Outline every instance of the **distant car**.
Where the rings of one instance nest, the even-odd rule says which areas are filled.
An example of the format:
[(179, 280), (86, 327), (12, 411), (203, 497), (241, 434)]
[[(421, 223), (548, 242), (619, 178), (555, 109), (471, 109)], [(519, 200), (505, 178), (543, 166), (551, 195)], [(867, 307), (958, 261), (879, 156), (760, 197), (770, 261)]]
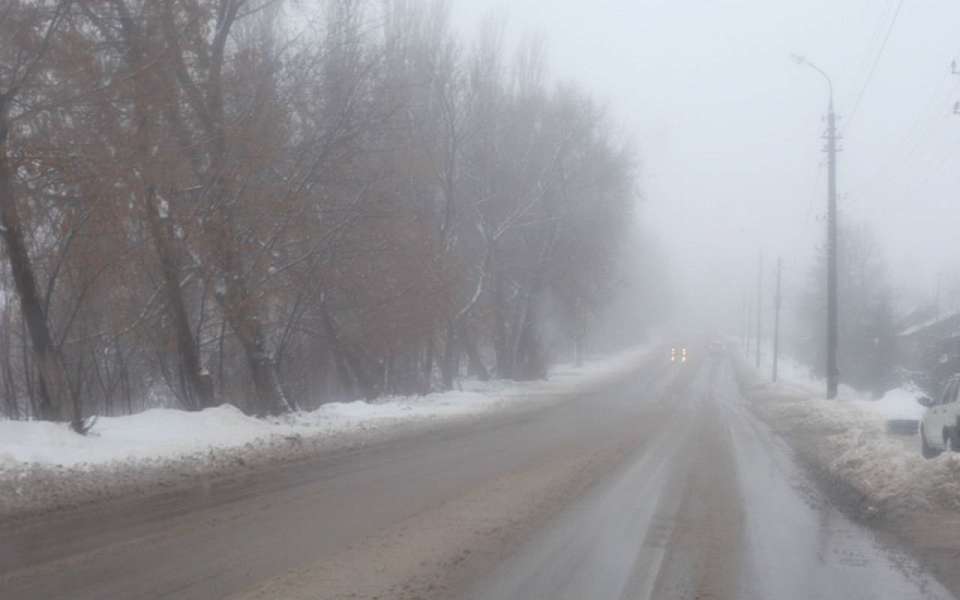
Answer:
[(725, 347), (722, 341), (716, 340), (711, 342), (708, 346), (708, 350), (709, 354), (715, 357), (718, 357), (723, 355), (725, 351)]
[(686, 363), (688, 358), (688, 352), (686, 346), (673, 346), (671, 349), (671, 353), (670, 358), (672, 363), (681, 364)]
[(919, 403), (927, 409), (922, 417), (920, 427), (921, 449), (922, 455), (926, 458), (933, 458), (945, 451), (960, 451), (960, 403), (958, 403), (958, 390), (960, 390), (960, 373), (948, 379), (939, 398), (935, 400), (925, 396), (917, 399)]

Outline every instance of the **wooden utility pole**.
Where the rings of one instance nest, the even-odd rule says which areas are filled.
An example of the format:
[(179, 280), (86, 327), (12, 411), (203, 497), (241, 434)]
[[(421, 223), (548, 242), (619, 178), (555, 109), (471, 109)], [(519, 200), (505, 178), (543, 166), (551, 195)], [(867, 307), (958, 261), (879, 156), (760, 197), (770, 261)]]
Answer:
[(756, 334), (756, 346), (755, 350), (756, 354), (755, 363), (756, 368), (760, 369), (761, 363), (761, 352), (763, 315), (762, 308), (762, 291), (763, 257), (762, 252), (758, 255), (757, 290), (757, 297), (756, 320), (757, 327)]
[(839, 370), (837, 364), (838, 326), (838, 285), (837, 262), (837, 213), (836, 168), (837, 142), (836, 117), (834, 111), (833, 100), (831, 92), (828, 114), (827, 149), (828, 159), (828, 238), (827, 242), (828, 252), (828, 308), (827, 331), (827, 363), (826, 367), (827, 383), (827, 399), (836, 398), (839, 379)]
[(749, 342), (750, 320), (749, 292), (745, 286), (743, 291), (742, 306), (741, 339), (741, 346), (745, 355), (749, 356)]
[[(744, 335), (744, 358), (748, 360), (751, 352), (751, 348), (753, 332), (752, 320), (753, 318), (753, 308), (750, 300), (745, 300), (745, 312)], [(750, 295), (748, 291), (745, 295), (746, 296)]]
[(836, 397), (839, 380), (839, 370), (837, 366), (838, 324), (837, 247), (837, 226), (836, 161), (838, 136), (834, 109), (832, 81), (826, 72), (804, 57), (793, 55), (794, 60), (799, 64), (807, 66), (820, 74), (827, 83), (829, 96), (826, 139), (827, 143), (825, 150), (828, 155), (828, 194), (827, 237), (828, 268), (827, 279), (827, 305), (826, 392), (827, 398), (832, 399)]
[(779, 339), (780, 327), (780, 315), (782, 302), (781, 287), (782, 259), (778, 256), (777, 264), (776, 287), (774, 302), (775, 317), (774, 324), (773, 354), (772, 371), (772, 381), (775, 382), (778, 380)]

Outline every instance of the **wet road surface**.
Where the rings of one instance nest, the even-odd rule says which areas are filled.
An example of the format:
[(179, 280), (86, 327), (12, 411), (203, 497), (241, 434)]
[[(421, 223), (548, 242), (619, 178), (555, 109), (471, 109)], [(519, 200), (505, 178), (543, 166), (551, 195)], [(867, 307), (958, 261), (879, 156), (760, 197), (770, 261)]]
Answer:
[(527, 598), (694, 599), (916, 599), (953, 597), (908, 557), (879, 543), (871, 532), (842, 515), (794, 462), (787, 447), (748, 411), (739, 395), (730, 366), (722, 361), (705, 364), (688, 385), (667, 400), (674, 408), (660, 434), (610, 484), (600, 487), (528, 541), (469, 594), (471, 599)]
[(501, 415), (328, 456), (236, 480), (65, 513), (42, 521), (0, 527), (0, 599), (302, 598), (653, 599), (928, 599), (953, 598), (907, 556), (878, 542), (872, 532), (844, 517), (795, 463), (788, 449), (748, 411), (738, 392), (729, 361), (717, 359), (681, 366), (653, 359), (622, 381), (540, 411)]

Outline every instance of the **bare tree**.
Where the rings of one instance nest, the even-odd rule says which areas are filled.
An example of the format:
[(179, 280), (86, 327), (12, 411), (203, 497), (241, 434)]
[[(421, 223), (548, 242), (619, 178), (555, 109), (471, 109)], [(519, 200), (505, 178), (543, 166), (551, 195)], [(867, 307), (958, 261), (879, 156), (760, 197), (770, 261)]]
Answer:
[(14, 180), (17, 168), (15, 129), (17, 119), (30, 110), (29, 103), (32, 86), (43, 70), (56, 34), (63, 23), (71, 4), (68, 0), (52, 3), (35, 3), (17, 2), (5, 9), (0, 18), (3, 39), (16, 43), (3, 44), (0, 75), (0, 236), (3, 240), (23, 318), (29, 333), (37, 370), (40, 395), (39, 415), (44, 419), (68, 421), (76, 431), (84, 430), (81, 415), (70, 394), (70, 387), (61, 355), (55, 345), (36, 275), (27, 247), (23, 221), (16, 196)]
[(615, 294), (636, 176), (629, 150), (613, 140), (601, 111), (575, 86), (550, 84), (542, 45), (527, 41), (510, 54), (501, 22), (489, 21), (473, 48), (457, 41), (446, 2), (326, 0), (317, 7), (271, 0), (19, 0), (0, 15), (0, 222), (6, 259), (0, 277), (10, 301), (0, 304), (0, 408), (7, 415), (69, 420), (81, 429), (80, 410), (111, 415), (160, 404), (200, 409), (224, 400), (256, 414), (274, 414), (326, 400), (451, 389), (462, 376), (543, 378), (558, 352), (571, 347), (580, 358), (596, 316)]

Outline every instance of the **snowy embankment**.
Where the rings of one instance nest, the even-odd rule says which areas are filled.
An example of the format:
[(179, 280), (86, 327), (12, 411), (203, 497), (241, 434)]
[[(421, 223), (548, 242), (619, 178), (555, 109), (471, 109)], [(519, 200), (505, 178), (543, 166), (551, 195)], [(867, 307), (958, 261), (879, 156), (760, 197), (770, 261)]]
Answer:
[(921, 457), (917, 436), (895, 436), (887, 433), (887, 420), (892, 419), (919, 419), (923, 411), (915, 401), (916, 394), (910, 390), (895, 390), (879, 400), (871, 400), (851, 389), (842, 389), (837, 401), (823, 398), (822, 383), (810, 377), (802, 368), (790, 364), (782, 373), (782, 380), (776, 384), (763, 383), (748, 366), (740, 364), (741, 375), (756, 382), (748, 382), (745, 388), (754, 405), (801, 456), (835, 482), (853, 489), (859, 497), (860, 507), (867, 515), (893, 515), (899, 512), (941, 508), (960, 511), (960, 454), (945, 454), (936, 459), (926, 460)]
[[(899, 387), (888, 391), (880, 398), (873, 398), (868, 394), (842, 384), (838, 387), (838, 400), (875, 414), (884, 419), (911, 419), (919, 421), (925, 409), (916, 402), (917, 397), (923, 394), (913, 387)], [(779, 372), (784, 384), (814, 395), (822, 394), (825, 387), (824, 381), (811, 375), (809, 369), (795, 361), (787, 359), (781, 362)]]
[(391, 397), (372, 402), (327, 403), (316, 410), (270, 419), (253, 419), (229, 404), (198, 412), (157, 409), (130, 416), (99, 418), (88, 436), (75, 435), (64, 424), (0, 420), (0, 515), (43, 510), (162, 487), (174, 486), (198, 477), (242, 474), (244, 470), (308, 457), (321, 451), (360, 446), (399, 431), (471, 418), (498, 410), (534, 407), (573, 395), (629, 373), (651, 354), (646, 348), (638, 348), (605, 358), (587, 362), (582, 368), (562, 365), (552, 369), (549, 380), (523, 383), (503, 381), (465, 382), (460, 390), (415, 397)]

